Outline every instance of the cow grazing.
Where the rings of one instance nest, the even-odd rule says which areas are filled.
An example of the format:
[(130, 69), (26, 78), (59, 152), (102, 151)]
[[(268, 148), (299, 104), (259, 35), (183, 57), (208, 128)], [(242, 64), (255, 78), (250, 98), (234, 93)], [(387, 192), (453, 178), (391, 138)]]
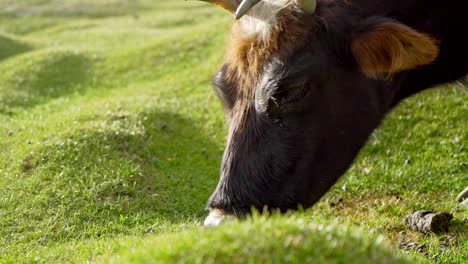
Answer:
[(468, 21), (465, 16), (468, 9), (468, 1), (402, 0), (204, 0), (222, 7), (236, 15), (225, 63), (214, 78), (214, 89), (225, 110), (229, 126), (229, 133), (221, 167), (220, 181), (208, 204), (210, 214), (205, 221), (205, 225), (216, 225), (227, 215), (243, 216), (253, 207), (260, 209), (266, 207), (283, 211), (313, 205), (337, 180), (348, 168), (372, 132), (389, 112), (403, 99), (428, 88), (462, 78), (468, 74)]

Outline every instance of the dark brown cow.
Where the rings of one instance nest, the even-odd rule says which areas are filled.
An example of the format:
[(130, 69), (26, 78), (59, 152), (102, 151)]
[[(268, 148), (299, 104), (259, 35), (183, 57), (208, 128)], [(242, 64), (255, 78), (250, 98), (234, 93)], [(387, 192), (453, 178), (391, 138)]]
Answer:
[(468, 9), (468, 1), (399, 0), (244, 0), (206, 0), (237, 14), (238, 20), (233, 24), (232, 38), (224, 65), (214, 79), (215, 90), (225, 109), (229, 125), (229, 134), (221, 168), (220, 182), (208, 203), (211, 212), (204, 224), (216, 225), (227, 215), (244, 215), (254, 207), (261, 209), (266, 207), (283, 211), (313, 205), (336, 181), (347, 169), (372, 132), (391, 109), (406, 97), (439, 84), (455, 81), (468, 73), (468, 20), (465, 16)]

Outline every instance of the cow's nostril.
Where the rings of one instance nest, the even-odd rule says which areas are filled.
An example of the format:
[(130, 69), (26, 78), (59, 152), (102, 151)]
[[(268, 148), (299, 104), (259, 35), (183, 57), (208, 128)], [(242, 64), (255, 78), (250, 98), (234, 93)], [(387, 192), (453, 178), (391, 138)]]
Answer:
[(229, 214), (228, 214), (223, 211), (219, 209), (211, 209), (210, 213), (207, 217), (204, 222), (204, 226), (207, 227), (213, 227), (217, 226), (223, 222), (226, 218), (229, 218), (233, 216)]

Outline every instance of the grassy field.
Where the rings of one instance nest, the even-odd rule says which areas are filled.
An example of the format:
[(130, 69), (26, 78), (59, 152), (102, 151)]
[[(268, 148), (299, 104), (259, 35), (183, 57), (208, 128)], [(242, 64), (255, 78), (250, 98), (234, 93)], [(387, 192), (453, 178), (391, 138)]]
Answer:
[[(287, 261), (299, 264), (312, 259), (320, 263), (375, 263), (379, 261), (441, 263), (468, 263), (468, 211), (457, 206), (456, 195), (468, 185), (468, 94), (465, 86), (457, 84), (425, 92), (408, 100), (395, 110), (375, 133), (353, 166), (337, 185), (314, 208), (287, 216), (259, 217), (240, 223), (233, 223), (214, 230), (205, 230), (199, 227), (205, 215), (204, 204), (218, 182), (218, 168), (223, 149), (226, 130), (221, 107), (210, 87), (211, 76), (222, 63), (231, 17), (222, 10), (203, 3), (168, 0), (0, 0), (0, 263), (96, 263), (143, 263), (152, 261), (175, 262), (183, 258), (188, 263), (228, 263), (234, 259), (243, 264), (258, 258), (265, 263)], [(407, 229), (401, 221), (407, 214), (422, 209), (453, 212), (454, 216), (448, 233), (422, 235)], [(402, 243), (416, 242), (421, 246), (405, 251), (395, 249)]]

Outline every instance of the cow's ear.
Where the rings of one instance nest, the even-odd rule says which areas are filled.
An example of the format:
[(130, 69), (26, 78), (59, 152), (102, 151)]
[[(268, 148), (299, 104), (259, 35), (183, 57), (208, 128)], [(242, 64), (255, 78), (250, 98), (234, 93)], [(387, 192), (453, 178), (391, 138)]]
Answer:
[(388, 79), (394, 74), (401, 71), (413, 69), (419, 66), (429, 64), (435, 60), (439, 53), (438, 42), (426, 34), (417, 31), (405, 25), (393, 20), (385, 19), (372, 19), (364, 22), (355, 34), (351, 45), (351, 49), (363, 73), (372, 78), (381, 79)]

